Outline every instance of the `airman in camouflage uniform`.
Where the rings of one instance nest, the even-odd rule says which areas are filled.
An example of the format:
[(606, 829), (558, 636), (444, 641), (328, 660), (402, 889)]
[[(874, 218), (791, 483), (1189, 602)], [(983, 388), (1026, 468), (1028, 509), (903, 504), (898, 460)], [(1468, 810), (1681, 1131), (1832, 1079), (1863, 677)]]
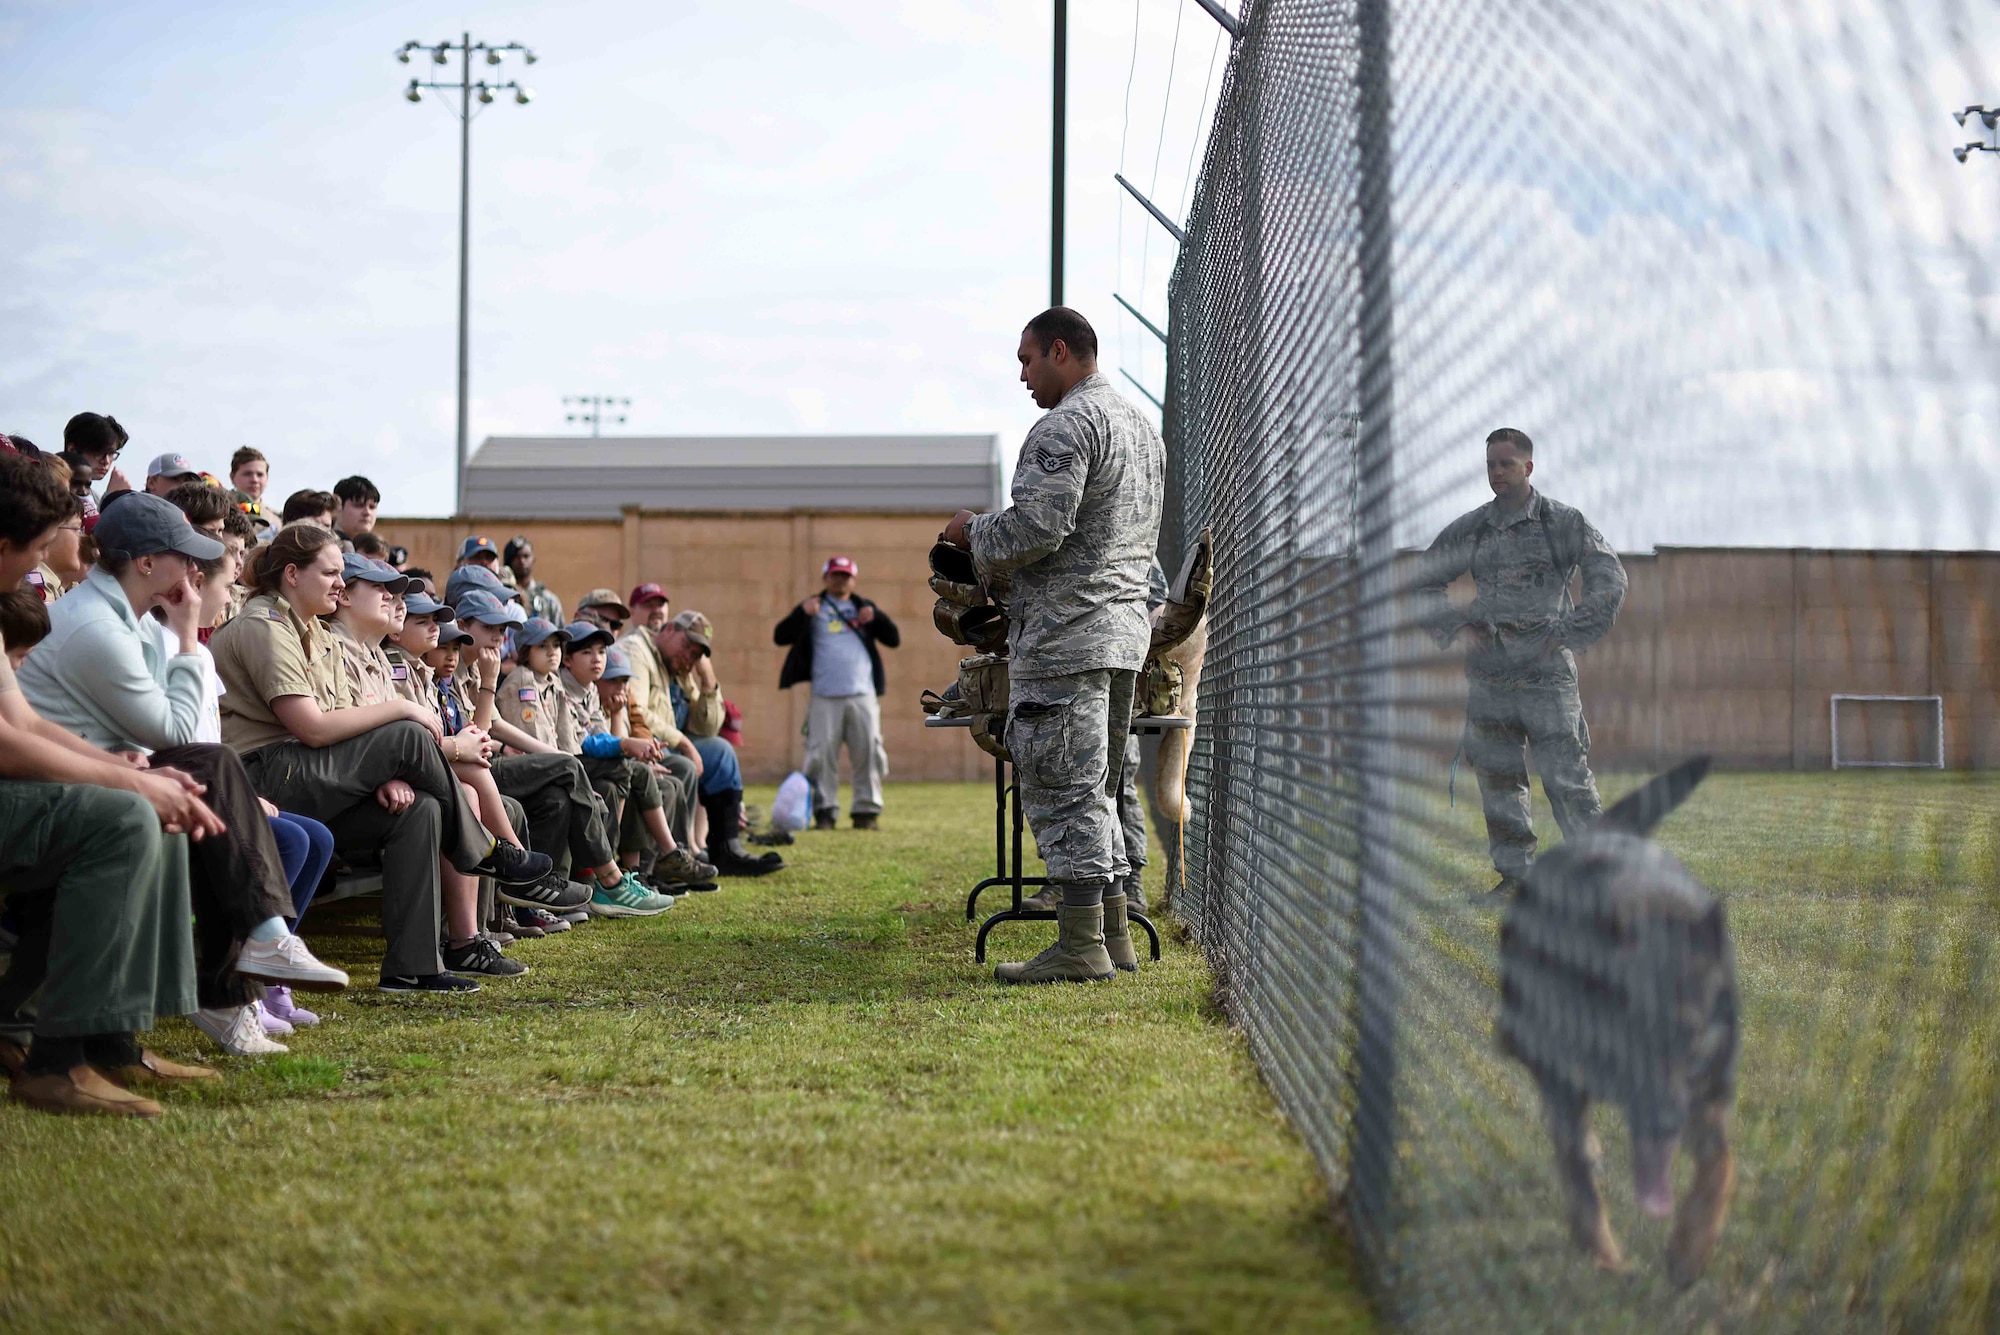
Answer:
[(1115, 963), (1137, 964), (1125, 922), (1125, 896), (1113, 889), (1131, 871), (1119, 803), (1135, 689), (1151, 640), (1146, 597), (1162, 513), (1165, 449), (1156, 429), (1096, 371), (1096, 337), (1082, 315), (1057, 307), (1031, 321), (1019, 345), (1023, 379), (1047, 414), (1029, 431), (1014, 470), (1011, 506), (1000, 512), (955, 520), (946, 540), (961, 534), (987, 587), (1009, 578), (1010, 713), (1005, 733), (1025, 814), (1061, 900), (1058, 943), (1027, 964), (1001, 964), (995, 973), (1008, 983), (1112, 978)]
[[(1579, 511), (1544, 496), (1527, 483), (1533, 469), (1531, 440), (1507, 427), (1488, 437), (1488, 474), (1496, 499), (1448, 525), (1424, 555), (1416, 586), (1424, 620), (1442, 647), (1467, 634), (1468, 707), (1463, 749), (1481, 789), (1492, 863), (1502, 878), (1491, 894), (1510, 896), (1528, 870), (1538, 846), (1531, 818), (1527, 755), (1530, 750), (1564, 838), (1575, 836), (1602, 812), (1601, 801), (1588, 762), (1589, 739), (1578, 690), (1574, 651), (1586, 649), (1609, 632), (1627, 591), (1627, 577), (1615, 553)], [(1463, 611), (1450, 605), (1445, 586), (1469, 570), (1477, 595)], [(1583, 595), (1572, 604), (1568, 586), (1580, 569)]]

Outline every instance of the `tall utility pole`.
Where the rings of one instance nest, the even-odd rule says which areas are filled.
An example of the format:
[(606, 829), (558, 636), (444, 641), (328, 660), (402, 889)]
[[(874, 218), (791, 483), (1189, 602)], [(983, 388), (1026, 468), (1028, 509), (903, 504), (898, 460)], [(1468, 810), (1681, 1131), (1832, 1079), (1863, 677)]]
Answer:
[(481, 105), (492, 104), (496, 92), (513, 91), (516, 104), (527, 105), (533, 92), (513, 80), (491, 83), (473, 80), (471, 72), (474, 53), (483, 53), (486, 65), (499, 66), (507, 53), (519, 53), (529, 66), (537, 62), (537, 55), (520, 43), (492, 44), (473, 42), (468, 31), (457, 44), (447, 41), (431, 44), (408, 41), (396, 53), (399, 62), (409, 64), (412, 52), (427, 52), (435, 65), (446, 66), (453, 52), (461, 56), (461, 78), (456, 84), (412, 78), (404, 94), (408, 101), (421, 103), (423, 90), (459, 94), (456, 113), (461, 122), (461, 152), (457, 366), (457, 409), (454, 496), (454, 514), (464, 513), (469, 431), (469, 177), (470, 127), (476, 113), (473, 106), (475, 96)]
[(1064, 231), (1065, 197), (1066, 55), (1067, 0), (1054, 0), (1053, 69), (1053, 118), (1051, 212), (1051, 306), (1063, 305)]

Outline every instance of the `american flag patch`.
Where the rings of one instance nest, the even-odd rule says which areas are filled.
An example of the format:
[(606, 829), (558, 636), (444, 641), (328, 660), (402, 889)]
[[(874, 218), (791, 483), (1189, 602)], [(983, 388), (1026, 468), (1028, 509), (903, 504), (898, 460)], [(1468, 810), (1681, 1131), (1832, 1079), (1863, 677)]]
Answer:
[(538, 701), (538, 692), (533, 688), (524, 687), (518, 690), (518, 699), (524, 703), (534, 703)]
[(393, 680), (403, 681), (408, 679), (408, 668), (406, 664), (398, 663), (392, 665), (391, 676)]

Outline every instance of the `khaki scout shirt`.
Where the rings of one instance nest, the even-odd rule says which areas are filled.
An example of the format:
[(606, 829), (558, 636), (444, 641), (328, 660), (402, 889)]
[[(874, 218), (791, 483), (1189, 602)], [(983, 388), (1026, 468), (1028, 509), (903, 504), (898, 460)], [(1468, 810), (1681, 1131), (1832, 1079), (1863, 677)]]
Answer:
[(637, 734), (641, 728), (668, 749), (678, 749), (685, 736), (675, 724), (670, 694), (671, 674), (654, 645), (652, 633), (642, 625), (628, 631), (617, 644), (625, 653), (632, 671), (628, 684), (628, 715)]
[(435, 715), (441, 713), (435, 687), (435, 674), (423, 660), (396, 646), (385, 646), (383, 651), (390, 665), (393, 686), (398, 697), (422, 705)]
[(595, 685), (580, 684), (567, 668), (562, 668), (557, 677), (568, 700), (571, 720), (575, 724), (579, 748), (583, 738), (600, 733), (611, 733), (613, 730), (604, 710)]
[(392, 665), (380, 644), (361, 642), (341, 621), (333, 620), (327, 624), (338, 641), (358, 705), (372, 705), (392, 702), (400, 697), (396, 688)]
[(508, 675), (498, 690), (497, 709), (504, 719), (542, 742), (568, 754), (578, 754), (580, 741), (567, 696), (554, 675), (537, 675), (522, 665)]
[(242, 613), (215, 632), (208, 645), (224, 692), (220, 704), (223, 741), (242, 754), (292, 737), (271, 710), (270, 701), (287, 696), (309, 696), (325, 711), (353, 707), (356, 702), (338, 642), (332, 632), (315, 618), (303, 617), (277, 594), (260, 594), (247, 601)]

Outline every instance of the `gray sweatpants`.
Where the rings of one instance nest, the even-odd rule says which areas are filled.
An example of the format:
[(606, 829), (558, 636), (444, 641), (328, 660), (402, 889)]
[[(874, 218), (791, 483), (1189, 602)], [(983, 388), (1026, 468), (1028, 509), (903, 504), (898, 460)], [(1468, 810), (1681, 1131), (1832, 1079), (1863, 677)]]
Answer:
[(1051, 881), (1067, 883), (1111, 882), (1131, 871), (1120, 801), (1137, 672), (1106, 669), (1054, 677), (1011, 681), (1006, 741), (1025, 814)]
[(1464, 743), (1467, 760), (1479, 780), (1493, 866), (1502, 874), (1519, 878), (1527, 873), (1539, 844), (1531, 823), (1531, 794), (1527, 765), (1530, 752), (1564, 838), (1573, 837), (1603, 810), (1588, 760), (1588, 733), (1575, 680), (1502, 685), (1475, 678), (1469, 680), (1468, 712)]
[(880, 734), (879, 700), (871, 693), (857, 695), (832, 697), (812, 696), (809, 708), (804, 771), (814, 787), (817, 810), (838, 812), (838, 759), (843, 744), (848, 751), (852, 777), (852, 811), (860, 815), (881, 812), (881, 784), (889, 769)]
[[(495, 846), (429, 732), (413, 721), (397, 721), (345, 741), (314, 749), (293, 740), (265, 746), (243, 757), (257, 792), (281, 809), (318, 819), (332, 830), (338, 852), (379, 856), (384, 878), (380, 915), (387, 944), (382, 967), (383, 975), (425, 975), (441, 972), (438, 857), (470, 874)], [(416, 791), (416, 801), (403, 812), (391, 813), (376, 802), (375, 790), (391, 779), (402, 779)]]

